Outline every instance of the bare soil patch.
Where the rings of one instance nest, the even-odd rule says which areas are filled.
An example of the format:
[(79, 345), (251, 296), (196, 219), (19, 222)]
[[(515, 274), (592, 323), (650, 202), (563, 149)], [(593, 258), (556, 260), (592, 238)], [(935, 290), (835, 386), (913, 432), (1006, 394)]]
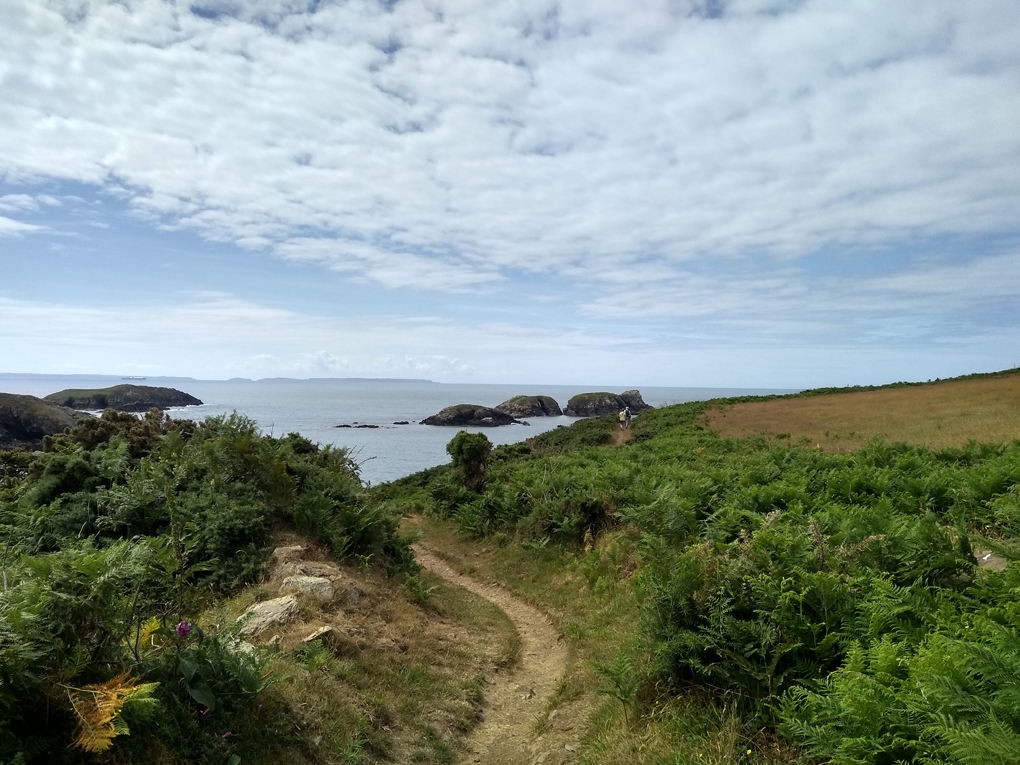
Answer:
[(970, 440), (998, 443), (1020, 439), (1020, 374), (1002, 377), (940, 382), (927, 385), (737, 404), (708, 411), (705, 416), (706, 425), (726, 438), (759, 435), (788, 439), (793, 443), (835, 451), (847, 451), (859, 448), (876, 436), (937, 448), (964, 446)]
[(611, 445), (618, 446), (625, 444), (631, 439), (632, 433), (632, 429), (621, 429), (617, 426), (612, 431)]

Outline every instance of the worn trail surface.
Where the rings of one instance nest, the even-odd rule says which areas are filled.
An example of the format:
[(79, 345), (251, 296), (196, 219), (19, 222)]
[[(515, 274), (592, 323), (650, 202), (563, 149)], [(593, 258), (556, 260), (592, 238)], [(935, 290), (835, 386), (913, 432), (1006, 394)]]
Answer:
[(550, 622), (542, 613), (498, 586), (485, 584), (457, 572), (422, 545), (418, 544), (413, 547), (419, 564), (447, 580), (491, 601), (503, 610), (513, 622), (521, 639), (521, 660), (513, 670), (493, 676), (486, 688), (484, 719), (465, 742), (470, 750), (466, 761), (488, 765), (561, 765), (573, 760), (577, 745), (573, 732), (552, 725), (541, 735), (535, 734), (535, 722), (544, 711), (567, 667), (567, 648)]

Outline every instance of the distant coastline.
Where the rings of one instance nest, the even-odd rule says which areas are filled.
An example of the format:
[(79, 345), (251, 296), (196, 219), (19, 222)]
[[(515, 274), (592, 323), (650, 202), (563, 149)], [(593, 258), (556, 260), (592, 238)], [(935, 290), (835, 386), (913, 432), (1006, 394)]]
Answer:
[(239, 377), (235, 377), (223, 380), (219, 379), (208, 379), (180, 376), (134, 376), (103, 374), (90, 374), (82, 373), (72, 374), (20, 373), (0, 372), (0, 379), (34, 380), (43, 379), (55, 379), (124, 380), (168, 381), (185, 382), (227, 382), (246, 383), (302, 382), (343, 383), (388, 383), (443, 384), (428, 379), (414, 378), (331, 377), (296, 378), (284, 377), (271, 377), (254, 379)]

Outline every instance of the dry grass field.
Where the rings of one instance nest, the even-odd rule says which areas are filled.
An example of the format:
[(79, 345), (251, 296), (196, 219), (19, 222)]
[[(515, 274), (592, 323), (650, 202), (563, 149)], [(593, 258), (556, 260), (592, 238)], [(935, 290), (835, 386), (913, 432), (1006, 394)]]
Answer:
[(765, 435), (832, 451), (849, 451), (860, 447), (876, 436), (935, 448), (961, 446), (972, 440), (997, 443), (1020, 439), (1020, 373), (997, 377), (944, 381), (924, 385), (735, 404), (706, 412), (706, 425), (726, 437)]

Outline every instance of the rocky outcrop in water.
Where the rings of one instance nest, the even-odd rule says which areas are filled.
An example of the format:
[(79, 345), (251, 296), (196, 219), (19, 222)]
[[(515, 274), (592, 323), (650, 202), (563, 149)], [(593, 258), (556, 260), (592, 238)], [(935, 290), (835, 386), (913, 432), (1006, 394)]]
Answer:
[(429, 425), (465, 427), (492, 427), (520, 423), (517, 419), (496, 409), (472, 404), (459, 404), (443, 409), (438, 413), (422, 420), (420, 424)]
[(640, 391), (635, 389), (626, 391), (620, 394), (620, 398), (631, 410), (631, 412), (635, 414), (642, 411), (654, 408), (643, 401)]
[(638, 390), (628, 390), (621, 394), (602, 392), (585, 393), (576, 395), (570, 399), (563, 413), (569, 416), (583, 417), (598, 416), (617, 413), (625, 407), (629, 407), (633, 414), (653, 408), (644, 402)]
[(557, 402), (549, 396), (522, 396), (514, 397), (496, 406), (496, 410), (515, 418), (550, 416), (561, 416), (563, 412)]
[(113, 409), (126, 412), (146, 412), (152, 408), (164, 409), (175, 407), (202, 405), (202, 401), (186, 393), (172, 388), (125, 384), (102, 389), (78, 390), (69, 389), (48, 395), (45, 400), (77, 410), (98, 410)]
[(0, 393), (0, 449), (41, 449), (44, 436), (58, 434), (75, 425), (77, 421), (89, 415), (71, 410), (34, 396)]

